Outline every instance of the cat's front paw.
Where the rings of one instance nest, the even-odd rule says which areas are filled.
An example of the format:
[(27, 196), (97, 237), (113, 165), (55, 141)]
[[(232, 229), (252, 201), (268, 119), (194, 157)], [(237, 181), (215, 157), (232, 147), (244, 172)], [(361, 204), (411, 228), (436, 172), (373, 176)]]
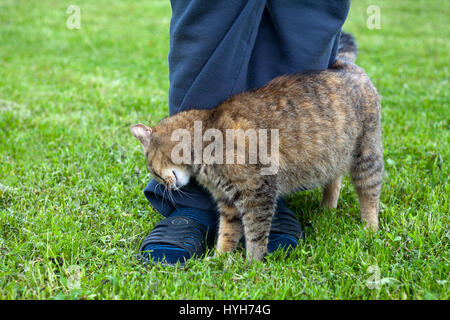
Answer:
[(226, 252), (223, 248), (223, 246), (219, 247), (218, 245), (214, 253), (214, 257), (218, 257), (222, 255)]
[(263, 261), (267, 253), (267, 245), (248, 245), (246, 250), (246, 254), (247, 260), (254, 261)]

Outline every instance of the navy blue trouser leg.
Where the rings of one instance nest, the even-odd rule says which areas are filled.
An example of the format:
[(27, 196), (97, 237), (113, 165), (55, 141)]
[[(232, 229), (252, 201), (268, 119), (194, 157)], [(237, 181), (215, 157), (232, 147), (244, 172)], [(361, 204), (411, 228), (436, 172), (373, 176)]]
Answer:
[[(338, 45), (340, 32), (348, 13), (351, 0), (251, 0), (245, 1), (171, 0), (172, 14), (170, 29), (169, 72), (170, 81), (169, 96), (169, 110), (171, 115), (183, 110), (213, 108), (233, 94), (239, 93), (265, 84), (275, 77), (283, 74), (315, 69), (326, 69), (334, 62)], [(184, 194), (175, 191), (171, 200), (164, 198), (163, 187), (152, 180), (147, 186), (144, 192), (147, 198), (155, 209), (165, 216), (169, 216), (174, 209), (174, 201), (177, 205), (207, 210), (215, 210), (215, 205), (210, 195), (193, 181), (184, 190)]]

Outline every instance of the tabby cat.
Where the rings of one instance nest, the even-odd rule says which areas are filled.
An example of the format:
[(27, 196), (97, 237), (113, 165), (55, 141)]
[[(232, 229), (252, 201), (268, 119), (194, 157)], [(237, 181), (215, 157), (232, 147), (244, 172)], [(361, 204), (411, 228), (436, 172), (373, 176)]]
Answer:
[[(131, 132), (143, 144), (149, 172), (169, 190), (181, 188), (193, 177), (211, 193), (216, 201), (220, 212), (220, 223), (217, 250), (218, 254), (235, 249), (243, 234), (245, 237), (247, 259), (261, 260), (266, 255), (269, 232), (278, 197), (303, 189), (323, 186), (322, 206), (332, 208), (337, 206), (342, 176), (349, 171), (359, 199), (361, 216), (365, 226), (374, 230), (378, 229), (378, 216), (383, 167), (383, 150), (381, 136), (381, 108), (379, 95), (364, 70), (354, 64), (357, 49), (352, 35), (344, 34), (341, 41), (341, 47), (335, 63), (331, 69), (282, 76), (274, 79), (261, 88), (232, 96), (214, 109), (184, 111), (163, 120), (153, 128), (138, 124), (131, 127)], [(199, 150), (206, 150), (211, 144), (212, 136), (219, 141), (221, 134), (224, 138), (230, 129), (243, 131), (243, 144), (225, 145), (220, 150), (216, 147), (209, 155), (204, 152), (202, 161), (198, 161)], [(275, 144), (278, 148), (267, 147), (271, 154), (266, 157), (259, 157), (256, 161), (250, 161), (256, 150), (253, 146), (252, 131), (260, 138), (264, 134), (269, 144)], [(275, 170), (269, 174), (262, 174), (261, 169), (268, 167), (267, 158), (277, 165)], [(179, 134), (174, 140), (175, 132), (187, 132), (189, 140), (180, 147)], [(189, 153), (182, 156), (190, 161), (181, 162), (174, 158), (174, 149)], [(202, 136), (212, 129), (214, 134), (199, 142), (194, 139), (199, 129)], [(226, 161), (235, 158), (244, 147), (245, 161)], [(260, 129), (278, 133), (271, 136)], [(234, 153), (228, 158), (230, 151)]]

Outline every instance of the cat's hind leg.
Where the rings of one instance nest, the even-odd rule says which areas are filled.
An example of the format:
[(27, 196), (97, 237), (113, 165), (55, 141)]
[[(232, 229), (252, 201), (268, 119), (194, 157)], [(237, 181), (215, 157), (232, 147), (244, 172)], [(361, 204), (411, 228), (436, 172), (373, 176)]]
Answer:
[(340, 175), (339, 177), (335, 179), (323, 187), (321, 206), (321, 207), (328, 208), (336, 208), (337, 206), (340, 191), (342, 178)]
[(371, 228), (374, 230), (378, 230), (378, 219), (379, 203), (382, 181), (383, 167), (384, 169), (383, 160), (382, 149), (381, 145), (367, 145), (356, 159), (355, 159), (350, 172), (359, 199), (361, 216), (362, 220), (366, 223), (365, 228)]

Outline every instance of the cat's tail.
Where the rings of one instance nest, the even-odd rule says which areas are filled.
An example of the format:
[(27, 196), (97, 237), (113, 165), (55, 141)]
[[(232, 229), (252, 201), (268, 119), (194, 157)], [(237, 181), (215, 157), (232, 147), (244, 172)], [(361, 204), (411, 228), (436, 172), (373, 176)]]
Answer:
[(357, 57), (358, 50), (358, 46), (356, 40), (352, 34), (345, 32), (341, 32), (340, 43), (339, 45), (337, 58), (341, 58), (350, 62), (354, 63)]

